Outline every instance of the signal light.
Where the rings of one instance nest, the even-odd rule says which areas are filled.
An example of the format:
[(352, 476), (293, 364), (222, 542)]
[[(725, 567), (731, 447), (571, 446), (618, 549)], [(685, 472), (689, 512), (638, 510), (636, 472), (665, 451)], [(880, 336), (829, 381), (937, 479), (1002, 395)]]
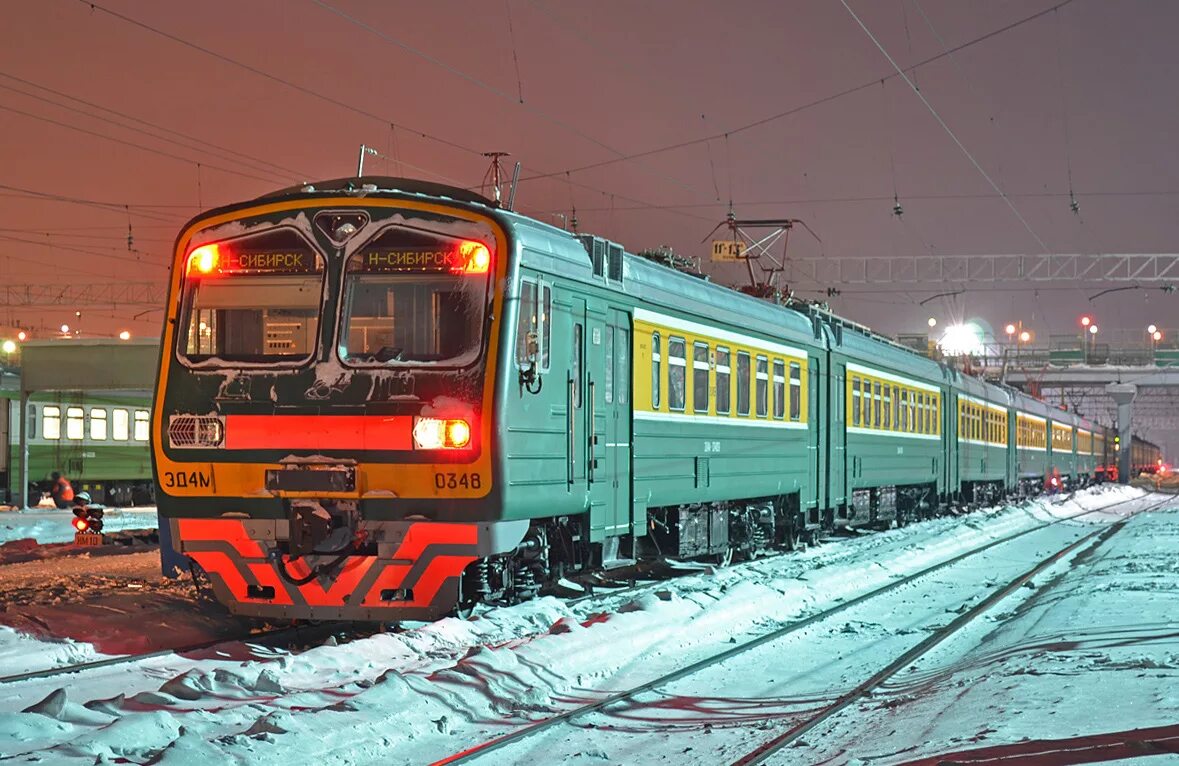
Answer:
[(220, 260), (219, 245), (215, 244), (208, 244), (196, 248), (189, 254), (187, 262), (187, 273), (196, 272), (209, 275), (218, 265)]
[(488, 247), (481, 242), (468, 240), (461, 243), (459, 247), (459, 253), (463, 260), (463, 265), (453, 268), (454, 273), (465, 274), (486, 274), (489, 270), (491, 262), (491, 255)]
[(470, 445), (471, 429), (467, 421), (460, 419), (444, 419), (429, 417), (417, 417), (414, 422), (413, 434), (415, 448), (424, 450), (435, 449), (461, 449)]
[(89, 525), (85, 518), (77, 517), (72, 521), (72, 525), (75, 527), (78, 532), (82, 532), (86, 531), (89, 527)]

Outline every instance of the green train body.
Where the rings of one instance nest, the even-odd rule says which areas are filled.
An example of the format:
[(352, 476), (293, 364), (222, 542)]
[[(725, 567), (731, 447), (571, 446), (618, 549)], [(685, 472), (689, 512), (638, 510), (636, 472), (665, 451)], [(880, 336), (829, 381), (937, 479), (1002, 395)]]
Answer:
[(49, 392), (32, 394), (28, 402), (29, 486), (23, 499), (16, 488), (21, 474), (21, 454), (19, 446), (19, 398), (16, 391), (4, 391), (5, 402), (0, 419), (7, 447), (0, 469), (0, 478), (7, 490), (10, 504), (24, 502), (35, 506), (51, 486), (50, 474), (57, 471), (70, 479), (76, 491), (87, 491), (95, 502), (113, 505), (147, 505), (153, 503), (154, 493), (149, 445), (150, 401), (147, 397), (107, 393)]
[[(177, 240), (152, 426), (157, 501), (178, 550), (209, 572), (218, 596), (238, 613), (294, 618), (430, 619), (475, 601), (525, 598), (567, 573), (651, 556), (722, 557), (792, 544), (824, 527), (903, 523), (945, 509), (1099, 478), (1112, 460), (1094, 445), (1106, 430), (1009, 389), (983, 383), (816, 308), (777, 306), (633, 255), (601, 237), (578, 236), (497, 207), (470, 192), (400, 179), (364, 178), (324, 182), (205, 213), (188, 224)], [(1052, 444), (1052, 424), (1068, 437)]]

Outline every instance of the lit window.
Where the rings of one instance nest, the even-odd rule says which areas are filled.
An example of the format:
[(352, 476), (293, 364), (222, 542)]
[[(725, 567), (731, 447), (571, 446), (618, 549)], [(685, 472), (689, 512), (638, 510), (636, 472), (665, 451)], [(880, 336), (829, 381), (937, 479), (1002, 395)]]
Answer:
[(72, 440), (80, 440), (84, 438), (84, 412), (82, 407), (68, 407), (66, 411), (66, 438)]
[(59, 407), (55, 406), (45, 406), (42, 408), (43, 422), (43, 438), (47, 440), (56, 440), (60, 439), (61, 412)]
[(90, 438), (93, 440), (107, 440), (107, 413), (105, 409), (95, 408), (90, 411)]
[(129, 413), (127, 409), (117, 408), (112, 410), (112, 439), (121, 441), (125, 441), (129, 439)]
[(139, 441), (148, 441), (150, 428), (149, 423), (149, 414), (147, 410), (136, 410), (134, 416), (134, 440)]

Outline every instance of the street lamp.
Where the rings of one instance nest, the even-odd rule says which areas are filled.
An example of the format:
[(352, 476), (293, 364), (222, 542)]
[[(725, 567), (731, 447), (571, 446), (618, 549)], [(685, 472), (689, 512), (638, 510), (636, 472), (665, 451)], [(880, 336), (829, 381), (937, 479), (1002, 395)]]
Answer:
[(129, 331), (124, 330), (119, 333), (119, 339), (125, 341), (130, 339), (131, 335)]
[(1147, 333), (1153, 336), (1158, 330), (1157, 326), (1154, 324), (1150, 324), (1147, 328)]
[(937, 326), (937, 321), (934, 317), (930, 317), (927, 321), (928, 328), (933, 328)]
[(1021, 343), (1028, 343), (1031, 339), (1031, 332), (1025, 330), (1020, 333), (1019, 339)]

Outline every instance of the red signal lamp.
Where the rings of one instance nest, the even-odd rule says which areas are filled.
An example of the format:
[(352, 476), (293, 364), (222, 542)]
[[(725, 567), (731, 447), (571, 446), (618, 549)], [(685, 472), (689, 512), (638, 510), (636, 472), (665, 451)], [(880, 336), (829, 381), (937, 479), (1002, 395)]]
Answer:
[(453, 268), (454, 273), (471, 275), (484, 274), (488, 273), (491, 263), (491, 255), (487, 246), (481, 242), (468, 240), (462, 242), (459, 246), (459, 254), (463, 265)]
[(214, 243), (201, 246), (191, 251), (188, 257), (186, 270), (188, 273), (209, 274), (216, 269), (221, 259), (218, 245)]
[(89, 529), (89, 525), (86, 519), (80, 517), (76, 517), (72, 522), (72, 524), (78, 532), (84, 532)]

